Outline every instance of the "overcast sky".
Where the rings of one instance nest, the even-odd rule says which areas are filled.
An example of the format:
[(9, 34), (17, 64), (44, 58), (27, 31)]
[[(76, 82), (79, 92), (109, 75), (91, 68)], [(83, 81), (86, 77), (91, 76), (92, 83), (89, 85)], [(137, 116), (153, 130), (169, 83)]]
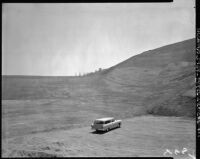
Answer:
[(93, 71), (99, 68), (107, 68), (125, 60), (130, 57), (148, 50), (172, 43), (181, 41), (195, 37), (195, 0), (174, 0), (174, 3), (127, 3), (111, 3), (109, 4), (105, 3), (97, 4), (99, 3), (61, 4), (3, 4), (2, 25), (3, 34), (2, 49), (2, 74), (7, 75), (57, 75), (61, 76), (74, 75), (79, 72), (84, 73)]

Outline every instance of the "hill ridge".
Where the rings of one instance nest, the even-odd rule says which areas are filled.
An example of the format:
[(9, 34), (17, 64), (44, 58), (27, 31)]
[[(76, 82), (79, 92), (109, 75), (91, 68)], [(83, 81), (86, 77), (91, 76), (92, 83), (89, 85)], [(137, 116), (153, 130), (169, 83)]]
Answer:
[[(145, 114), (185, 116), (194, 116), (195, 112), (195, 85), (195, 65), (194, 61), (195, 57), (195, 39), (189, 39), (179, 43), (172, 44), (148, 51), (132, 57), (112, 67), (90, 75), (82, 77), (53, 77), (46, 76), (42, 77), (34, 76), (29, 77), (23, 76), (3, 76), (2, 81), (2, 100), (21, 100), (32, 99), (30, 100), (53, 99), (68, 100), (76, 102), (82, 100), (90, 106), (93, 101), (94, 109), (101, 108), (100, 113), (104, 108), (108, 108), (111, 110), (106, 113), (110, 116), (115, 115), (130, 117), (137, 115)], [(127, 108), (120, 112), (122, 107)], [(116, 108), (119, 112), (112, 110)]]

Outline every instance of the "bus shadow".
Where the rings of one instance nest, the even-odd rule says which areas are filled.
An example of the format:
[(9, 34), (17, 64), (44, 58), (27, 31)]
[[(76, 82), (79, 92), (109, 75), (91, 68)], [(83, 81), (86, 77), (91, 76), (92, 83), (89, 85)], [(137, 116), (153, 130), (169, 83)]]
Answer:
[(94, 131), (89, 133), (95, 134), (99, 134), (100, 135), (110, 132), (108, 131)]

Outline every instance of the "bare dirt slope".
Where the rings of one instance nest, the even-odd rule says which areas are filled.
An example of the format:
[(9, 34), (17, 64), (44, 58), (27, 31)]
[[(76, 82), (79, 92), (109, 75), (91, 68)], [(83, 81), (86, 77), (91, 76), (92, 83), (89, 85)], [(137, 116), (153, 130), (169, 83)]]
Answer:
[(3, 156), (16, 156), (20, 157), (24, 156), (30, 156), (34, 157), (43, 156), (109, 156), (164, 156), (164, 153), (167, 149), (174, 152), (175, 148), (180, 151), (184, 148), (187, 148), (188, 151), (183, 155), (179, 154), (175, 155), (166, 154), (166, 156), (172, 156), (176, 159), (179, 158), (191, 158), (187, 155), (195, 153), (195, 122), (190, 119), (185, 119), (178, 117), (163, 117), (143, 116), (129, 119), (123, 120), (122, 127), (117, 129), (112, 130), (106, 133), (97, 133), (90, 129), (90, 127), (79, 128), (68, 130), (63, 130), (51, 132), (39, 133), (32, 135), (23, 136), (5, 140), (3, 147)]

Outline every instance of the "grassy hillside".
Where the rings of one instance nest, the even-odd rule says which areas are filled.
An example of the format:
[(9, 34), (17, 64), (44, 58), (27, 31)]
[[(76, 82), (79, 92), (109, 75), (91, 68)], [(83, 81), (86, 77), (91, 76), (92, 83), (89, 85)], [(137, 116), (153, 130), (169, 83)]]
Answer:
[[(144, 114), (183, 116), (195, 116), (195, 39), (192, 39), (162, 47), (154, 50), (150, 50), (141, 54), (135, 56), (117, 65), (110, 68), (94, 74), (82, 77), (51, 77), (29, 76), (2, 76), (2, 100), (20, 100), (21, 103), (24, 100), (30, 100), (34, 103), (38, 100), (55, 100), (57, 105), (62, 105), (62, 111), (75, 105), (79, 105), (77, 109), (89, 110), (96, 114), (118, 116), (122, 118), (126, 118)], [(3, 104), (3, 114), (6, 115), (8, 111), (8, 104)], [(30, 109), (24, 106), (23, 109), (19, 109), (18, 112)], [(58, 104), (64, 100), (67, 104)], [(35, 105), (32, 109), (37, 108)]]
[[(104, 80), (107, 85), (107, 89), (111, 90), (114, 92), (119, 92), (127, 94), (127, 98), (120, 103), (132, 103), (132, 107), (134, 108), (138, 107), (139, 111), (145, 110), (144, 111), (149, 114), (159, 115), (190, 116), (195, 116), (195, 39), (191, 39), (185, 41), (162, 47), (154, 50), (148, 51), (133, 57), (111, 68), (107, 72), (104, 76)], [(110, 102), (114, 99), (110, 98)]]

